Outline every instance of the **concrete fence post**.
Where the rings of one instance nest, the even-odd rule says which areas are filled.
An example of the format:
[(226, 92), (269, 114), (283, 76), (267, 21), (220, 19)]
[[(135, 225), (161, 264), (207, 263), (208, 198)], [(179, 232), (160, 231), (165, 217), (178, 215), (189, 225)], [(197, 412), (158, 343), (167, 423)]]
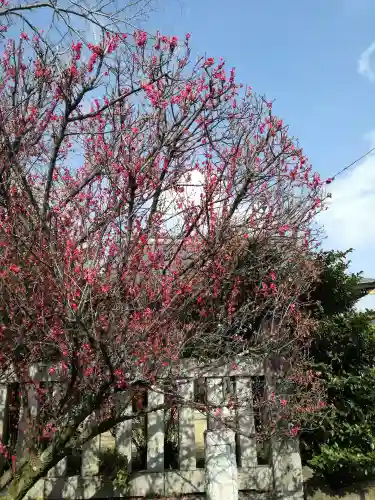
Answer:
[[(164, 410), (156, 410), (147, 414), (147, 470), (155, 472), (164, 472), (164, 434), (165, 430), (164, 419)], [(148, 390), (148, 408), (149, 410), (163, 404), (164, 400), (164, 393)]]
[[(100, 434), (91, 439), (83, 445), (82, 450), (81, 475), (84, 477), (96, 476), (99, 472), (100, 462), (99, 454), (100, 450)], [(89, 427), (96, 423), (97, 416), (95, 412), (85, 419), (84, 424), (83, 422), (84, 427)]]
[[(271, 453), (275, 496), (277, 500), (304, 500), (302, 465), (299, 447), (299, 439), (280, 435), (271, 439)], [(283, 376), (280, 370), (280, 360), (274, 359), (272, 364), (269, 360), (265, 362), (265, 368), (266, 390), (268, 399), (271, 403), (271, 409), (273, 402), (274, 396), (278, 391), (277, 379)]]
[(272, 464), (274, 480), (274, 487), (277, 500), (304, 500), (302, 465), (299, 450), (299, 443), (298, 439), (291, 439), (278, 440), (274, 439), (272, 446)]
[(238, 500), (238, 489), (237, 470), (235, 446), (235, 433), (229, 429), (218, 429), (205, 431), (206, 476), (206, 494), (207, 500)]
[[(8, 431), (8, 423), (9, 401), (9, 386), (5, 384), (1, 384), (0, 387), (0, 441), (2, 445)], [(2, 455), (0, 455), (0, 466), (3, 466), (6, 458)]]

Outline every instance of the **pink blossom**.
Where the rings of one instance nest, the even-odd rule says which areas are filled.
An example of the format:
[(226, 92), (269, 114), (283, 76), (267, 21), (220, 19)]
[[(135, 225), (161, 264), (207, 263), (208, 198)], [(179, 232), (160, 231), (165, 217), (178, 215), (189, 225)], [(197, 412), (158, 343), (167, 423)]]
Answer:
[(7, 450), (5, 445), (1, 442), (0, 443), (0, 453), (1, 455), (6, 456), (7, 454)]
[(79, 42), (75, 44), (73, 42), (72, 47), (72, 49), (75, 54), (74, 57), (75, 60), (79, 60), (81, 56), (82, 42)]
[(75, 64), (72, 64), (70, 68), (70, 72), (72, 76), (78, 76), (78, 70)]
[(169, 42), (169, 44), (171, 48), (175, 48), (176, 47), (178, 42), (178, 38), (176, 36), (172, 36)]
[(22, 269), (18, 266), (14, 264), (12, 264), (9, 266), (9, 270), (16, 274), (18, 274), (21, 270)]
[(291, 428), (290, 433), (291, 436), (296, 436), (298, 433), (300, 429), (298, 426), (295, 426)]
[(214, 63), (214, 58), (210, 57), (211, 58), (207, 58), (204, 63), (204, 67), (209, 67), (213, 65)]
[(134, 37), (137, 45), (138, 47), (142, 47), (146, 45), (148, 37), (146, 32), (139, 30), (134, 33)]
[(93, 53), (91, 56), (87, 65), (88, 72), (92, 72), (97, 59), (97, 54)]
[(92, 53), (97, 55), (102, 55), (103, 53), (103, 49), (100, 45), (96, 45), (89, 43), (88, 42), (88, 47), (92, 52)]
[(316, 172), (313, 176), (313, 182), (312, 184), (314, 188), (318, 187), (319, 186), (321, 182), (320, 175), (317, 173)]
[(27, 33), (26, 32), (22, 32), (20, 35), (20, 38), (24, 40), (29, 40), (29, 37)]
[(276, 283), (271, 283), (269, 286), (270, 290), (275, 294), (277, 292), (277, 288), (275, 284)]
[(85, 269), (84, 274), (86, 280), (88, 284), (93, 284), (96, 277), (96, 270), (92, 269)]
[(286, 224), (282, 226), (279, 229), (280, 236), (281, 235), (283, 235), (290, 229), (288, 225)]

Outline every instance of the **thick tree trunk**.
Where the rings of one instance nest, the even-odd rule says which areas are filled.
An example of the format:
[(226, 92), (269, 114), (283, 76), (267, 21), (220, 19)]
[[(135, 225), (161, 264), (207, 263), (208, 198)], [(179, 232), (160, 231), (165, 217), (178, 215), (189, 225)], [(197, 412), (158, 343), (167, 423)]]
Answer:
[(6, 487), (7, 494), (5, 498), (13, 500), (21, 500), (25, 496), (38, 480), (46, 476), (47, 472), (60, 461), (60, 457), (64, 455), (64, 448), (58, 454), (56, 448), (51, 446), (36, 460), (28, 461), (15, 473)]
[[(7, 492), (6, 498), (10, 500), (21, 500), (29, 491), (39, 479), (46, 477), (49, 470), (53, 467), (61, 460), (67, 456), (70, 448), (79, 448), (97, 435), (107, 431), (122, 421), (130, 419), (148, 412), (143, 410), (131, 416), (122, 414), (115, 418), (111, 417), (97, 425), (84, 428), (81, 427), (82, 422), (91, 414), (94, 408), (93, 403), (89, 407), (82, 410), (80, 415), (73, 418), (71, 420), (43, 453), (31, 462), (24, 458), (20, 461), (20, 466), (15, 475), (11, 471), (7, 471), (0, 479), (0, 492)], [(161, 405), (151, 410), (165, 409), (165, 405)]]
[[(68, 417), (61, 423), (62, 430), (54, 438), (52, 442), (42, 454), (30, 462), (26, 457), (21, 460), (19, 468), (14, 475), (11, 471), (7, 471), (0, 479), (0, 491), (7, 492), (6, 498), (13, 500), (21, 500), (35, 484), (40, 479), (46, 476), (49, 470), (68, 454), (67, 448), (77, 441), (77, 431), (82, 435), (86, 433), (78, 431), (81, 425), (87, 417), (91, 414), (95, 407), (95, 403), (99, 404), (102, 401), (104, 390), (96, 399), (81, 407), (79, 415)], [(90, 438), (90, 435), (85, 438)]]
[(20, 473), (15, 475), (12, 481), (7, 489), (7, 494), (5, 498), (12, 500), (22, 500), (38, 480), (46, 475), (48, 471), (53, 465), (49, 466), (44, 464), (41, 464), (37, 467), (27, 463)]
[(76, 421), (75, 424), (66, 427), (55, 441), (37, 458), (30, 461), (25, 459), (21, 463), (20, 467), (14, 475), (11, 471), (7, 471), (0, 480), (0, 486), (2, 490), (7, 492), (6, 498), (13, 500), (21, 500), (35, 484), (40, 479), (46, 476), (49, 470), (53, 467), (63, 458), (67, 455), (66, 446), (69, 441), (77, 430), (79, 425)]

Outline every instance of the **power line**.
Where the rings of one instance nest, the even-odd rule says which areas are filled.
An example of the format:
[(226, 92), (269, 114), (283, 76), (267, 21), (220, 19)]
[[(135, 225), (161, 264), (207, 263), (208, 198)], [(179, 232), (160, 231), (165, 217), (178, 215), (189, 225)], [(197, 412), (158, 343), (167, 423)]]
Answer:
[(375, 147), (373, 147), (360, 157), (353, 161), (349, 164), (347, 165), (339, 171), (332, 177), (328, 180), (325, 182), (329, 183), (336, 179), (336, 177), (337, 177), (346, 171), (360, 161), (365, 158), (373, 152), (375, 151)]

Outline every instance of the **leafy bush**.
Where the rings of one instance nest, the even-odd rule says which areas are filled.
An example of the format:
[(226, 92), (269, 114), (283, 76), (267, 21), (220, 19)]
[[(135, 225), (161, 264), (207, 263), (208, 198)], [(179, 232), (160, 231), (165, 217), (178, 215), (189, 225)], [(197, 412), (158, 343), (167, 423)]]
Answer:
[(342, 448), (336, 443), (332, 445), (323, 445), (321, 448), (321, 453), (313, 458), (310, 463), (316, 472), (321, 475), (329, 478), (331, 485), (336, 488), (347, 485), (355, 481), (361, 481), (375, 475), (375, 452), (364, 453), (360, 448), (350, 448), (346, 449)]
[(314, 316), (319, 322), (319, 327), (310, 352), (314, 370), (321, 373), (320, 377), (326, 386), (328, 407), (325, 416), (310, 432), (305, 432), (301, 437), (301, 448), (303, 461), (313, 468), (316, 475), (323, 476), (332, 487), (337, 488), (375, 475), (375, 372), (373, 367), (375, 358), (375, 337), (372, 322), (373, 314), (369, 312), (359, 312), (354, 309), (355, 303), (361, 295), (358, 285), (361, 276), (347, 273), (348, 263), (346, 259), (347, 253), (337, 252), (330, 252), (320, 256), (326, 260), (320, 281), (314, 294), (319, 301), (319, 307), (312, 311)]
[(116, 489), (124, 494), (129, 492), (129, 487), (130, 475), (128, 469), (128, 461), (127, 457), (120, 454), (115, 450), (108, 450), (100, 452), (99, 456), (100, 464), (101, 464), (100, 469), (101, 474), (111, 480), (114, 487)]

